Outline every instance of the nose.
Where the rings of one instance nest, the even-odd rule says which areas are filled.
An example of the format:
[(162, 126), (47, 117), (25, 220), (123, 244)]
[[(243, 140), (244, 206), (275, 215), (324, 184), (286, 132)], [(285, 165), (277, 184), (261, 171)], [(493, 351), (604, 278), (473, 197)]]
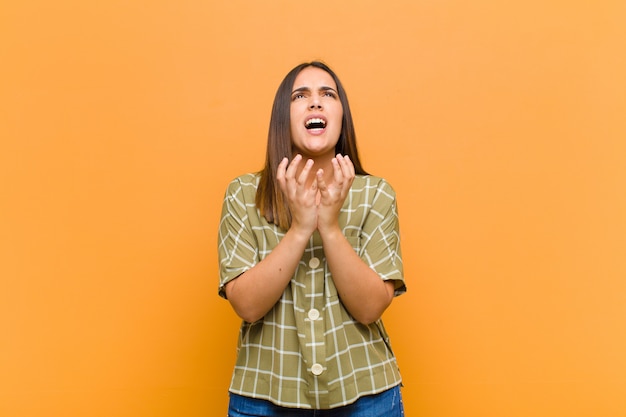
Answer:
[(321, 102), (319, 97), (315, 95), (311, 97), (311, 100), (309, 104), (309, 108), (312, 109), (321, 109), (322, 107)]

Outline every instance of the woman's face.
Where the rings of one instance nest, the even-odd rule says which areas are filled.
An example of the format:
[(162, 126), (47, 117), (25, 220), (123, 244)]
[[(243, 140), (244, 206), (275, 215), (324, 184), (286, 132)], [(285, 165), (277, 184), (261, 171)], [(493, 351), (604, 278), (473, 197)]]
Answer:
[(296, 77), (292, 90), (290, 111), (291, 123), (291, 137), (294, 150), (294, 154), (299, 153), (306, 157), (334, 156), (335, 148), (341, 132), (342, 126), (343, 109), (339, 97), (336, 85), (331, 75), (322, 69), (314, 67), (306, 67)]

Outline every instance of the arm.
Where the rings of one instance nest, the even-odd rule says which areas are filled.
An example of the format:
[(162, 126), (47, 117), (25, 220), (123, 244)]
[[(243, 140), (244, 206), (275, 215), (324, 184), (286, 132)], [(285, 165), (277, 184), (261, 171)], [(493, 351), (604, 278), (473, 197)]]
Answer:
[(392, 301), (394, 293), (394, 283), (390, 281), (385, 281), (358, 256), (339, 228), (334, 231), (328, 231), (322, 235), (323, 245), (327, 262), (340, 298), (345, 307), (356, 320), (363, 324), (368, 325), (378, 320)]
[(323, 172), (318, 171), (317, 178), (321, 196), (318, 218), (318, 229), (322, 238), (326, 259), (340, 298), (345, 307), (356, 320), (366, 325), (374, 322), (379, 319), (392, 300), (394, 293), (394, 283), (390, 281), (385, 281), (359, 257), (341, 231), (338, 221), (338, 214), (349, 191), (355, 175), (353, 166), (348, 157), (338, 155), (333, 161), (334, 176), (332, 185), (326, 184), (323, 177)]
[(305, 185), (314, 161), (308, 161), (303, 168), (300, 175), (296, 175), (302, 157), (298, 155), (289, 166), (286, 157), (279, 165), (277, 173), (277, 179), (281, 188), (286, 195), (292, 216), (292, 220), (290, 228), (278, 244), (267, 257), (235, 279), (227, 283), (224, 289), (226, 296), (236, 313), (245, 321), (254, 322), (262, 318), (277, 303), (293, 276), (310, 238), (316, 228), (316, 214), (315, 197), (317, 190), (315, 182), (311, 185)]
[(254, 322), (262, 318), (276, 303), (280, 298), (293, 275), (307, 245), (308, 239), (294, 232), (290, 229), (275, 248), (267, 257), (235, 279), (227, 283), (224, 289), (227, 297), (236, 313), (244, 320), (248, 322)]

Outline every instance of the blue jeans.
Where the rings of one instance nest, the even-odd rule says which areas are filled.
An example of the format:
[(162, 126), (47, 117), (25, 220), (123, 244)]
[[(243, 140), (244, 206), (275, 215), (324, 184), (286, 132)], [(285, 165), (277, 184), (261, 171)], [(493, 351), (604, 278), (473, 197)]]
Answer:
[(267, 417), (271, 416), (280, 417), (398, 417), (404, 417), (404, 412), (400, 389), (401, 387), (397, 386), (379, 394), (362, 397), (352, 404), (334, 409), (322, 410), (296, 409), (277, 406), (270, 402), (265, 400), (255, 399), (230, 393), (230, 400), (228, 414), (229, 417)]

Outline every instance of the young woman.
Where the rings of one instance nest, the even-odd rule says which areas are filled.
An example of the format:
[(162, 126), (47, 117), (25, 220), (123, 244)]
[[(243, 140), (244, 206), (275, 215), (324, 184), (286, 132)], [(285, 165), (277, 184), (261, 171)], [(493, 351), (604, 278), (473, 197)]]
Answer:
[(219, 295), (228, 299), (237, 314), (243, 319), (238, 344), (238, 356), (230, 387), (229, 416), (403, 416), (400, 390), (401, 378), (381, 316), (394, 297), (405, 292), (395, 192), (384, 179), (367, 174), (360, 165), (352, 119), (346, 94), (336, 74), (321, 61), (300, 64), (289, 72), (278, 88), (271, 115), (265, 167), (261, 172), (239, 176), (229, 184), (224, 200), (218, 239), (220, 270)]

